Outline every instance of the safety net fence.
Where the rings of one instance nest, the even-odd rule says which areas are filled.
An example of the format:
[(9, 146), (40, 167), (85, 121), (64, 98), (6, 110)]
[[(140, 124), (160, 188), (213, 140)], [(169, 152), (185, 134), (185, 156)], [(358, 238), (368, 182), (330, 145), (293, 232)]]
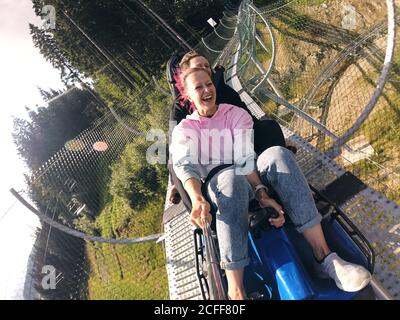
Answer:
[(375, 274), (395, 298), (399, 296), (399, 254), (399, 179), (400, 167), (398, 146), (399, 116), (399, 95), (397, 87), (399, 69), (398, 24), (399, 20), (395, 10), (397, 1), (376, 2), (372, 1), (278, 1), (263, 7), (243, 1), (239, 17), (239, 42), (237, 58), (231, 65), (243, 88), (257, 105), (254, 111), (276, 119), (283, 127), (289, 143), (297, 146), (300, 150), (296, 156), (310, 183), (321, 190), (329, 191), (332, 197), (358, 226), (373, 245), (377, 257)]
[[(167, 140), (169, 107), (172, 103), (166, 79), (149, 73), (137, 67), (134, 48), (127, 46), (122, 54), (117, 56), (103, 48), (66, 13), (64, 21), (77, 30), (93, 56), (103, 65), (87, 75), (113, 87), (113, 99), (107, 100), (101, 86), (79, 81), (92, 103), (108, 111), (81, 134), (65, 142), (64, 147), (28, 176), (26, 190), (12, 191), (19, 200), (8, 212), (0, 225), (5, 226), (8, 219), (25, 220), (34, 213), (41, 218), (40, 228), (33, 227), (35, 243), (29, 259), (27, 276), (18, 280), (25, 284), (24, 299), (167, 299), (171, 297), (165, 265), (169, 251), (164, 248), (162, 216), (165, 208), (168, 174), (163, 157)], [(266, 114), (277, 119), (285, 127), (305, 141), (393, 201), (398, 202), (399, 153), (395, 147), (398, 143), (398, 121), (396, 64), (397, 46), (386, 84), (373, 110), (350, 137), (346, 136), (370, 100), (382, 71), (388, 38), (387, 9), (384, 3), (348, 1), (268, 1), (255, 3), (244, 1), (238, 14), (232, 10), (226, 9), (213, 32), (199, 39), (196, 49), (213, 62), (220, 62), (229, 69), (233, 53), (240, 53), (237, 72), (245, 90), (250, 93)], [(398, 230), (394, 230), (388, 263), (398, 284), (399, 274), (395, 258), (398, 251)], [(374, 224), (374, 217), (363, 216), (369, 223)], [(68, 99), (68, 94), (48, 103), (57, 103), (57, 99)], [(302, 113), (292, 111), (291, 106), (296, 106)], [(10, 234), (10, 243), (19, 241)], [(166, 62), (172, 50), (164, 54)], [(278, 103), (277, 96), (287, 103)], [(71, 88), (72, 93), (83, 89)], [(353, 203), (355, 213), (359, 206)], [(185, 230), (186, 225), (176, 226)], [(14, 259), (10, 251), (8, 259)]]
[[(33, 246), (27, 264), (17, 276), (12, 268), (5, 271), (11, 275), (3, 285), (9, 296), (15, 291), (14, 297), (28, 299), (169, 299), (169, 294), (162, 235), (162, 218), (168, 181), (168, 172), (166, 167), (169, 115), (172, 99), (165, 74), (165, 63), (159, 72), (154, 73), (140, 63), (140, 49), (128, 42), (115, 53), (100, 41), (101, 37), (76, 15), (67, 1), (47, 2), (57, 7), (57, 29), (35, 29), (35, 39), (45, 40), (55, 45), (52, 40), (69, 33), (76, 43), (69, 44), (81, 53), (89, 56), (93, 65), (93, 69), (73, 73), (66, 91), (48, 96), (46, 108), (53, 110), (67, 104), (72, 108), (84, 100), (87, 105), (82, 114), (99, 111), (97, 118), (87, 129), (63, 142), (62, 147), (49, 158), (26, 175), (26, 187), (10, 190), (17, 200), (1, 217), (1, 233), (14, 244), (22, 242), (21, 234), (14, 229), (28, 229)], [(187, 41), (175, 37), (167, 26), (168, 22), (157, 16), (155, 4), (138, 1), (119, 1), (110, 5), (114, 11), (148, 27), (147, 41), (159, 41), (162, 48), (154, 58), (166, 62), (174, 52), (195, 48), (213, 62), (235, 31), (236, 18), (221, 12), (217, 27), (210, 29), (205, 20), (203, 30), (196, 30), (180, 19), (175, 26)], [(5, 260), (14, 267), (20, 259), (9, 244), (3, 243), (1, 248)], [(33, 140), (23, 140), (39, 142), (47, 152), (44, 144), (53, 142), (51, 136), (42, 137), (48, 131), (37, 128)], [(92, 25), (104, 22), (104, 16), (93, 16)], [(115, 38), (125, 36), (126, 32), (120, 28)], [(22, 136), (27, 130), (20, 126), (18, 133)], [(40, 112), (31, 117), (40, 121)], [(71, 70), (71, 66), (65, 63), (63, 70)], [(167, 13), (173, 9), (163, 6)], [(42, 42), (38, 41), (38, 47), (42, 50)], [(32, 219), (32, 214), (41, 220)]]

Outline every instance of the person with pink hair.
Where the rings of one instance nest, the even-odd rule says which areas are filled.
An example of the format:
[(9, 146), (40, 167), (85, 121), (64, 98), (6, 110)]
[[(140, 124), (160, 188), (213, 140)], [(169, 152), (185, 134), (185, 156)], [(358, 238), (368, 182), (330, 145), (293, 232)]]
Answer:
[[(260, 119), (255, 118), (235, 90), (225, 83), (224, 74), (225, 69), (221, 66), (217, 66), (213, 71), (209, 62), (206, 58), (195, 51), (188, 51), (181, 59), (174, 77), (175, 83), (179, 93), (174, 102), (170, 114), (170, 119), (171, 123), (179, 124), (184, 119), (195, 111), (195, 107), (188, 99), (184, 92), (180, 79), (180, 74), (189, 68), (203, 68), (209, 73), (216, 88), (216, 100), (217, 104), (222, 103), (228, 103), (244, 109), (252, 118), (254, 126), (254, 140), (255, 150), (257, 154), (272, 146), (279, 146), (286, 147), (296, 153), (295, 147), (286, 145), (285, 139), (282, 131), (279, 125), (276, 121), (264, 117)], [(182, 200), (188, 211), (191, 211), (191, 202), (181, 183), (177, 178), (175, 173), (171, 164), (169, 164), (169, 170), (171, 175), (172, 185), (169, 201), (174, 204), (178, 203)]]
[[(317, 274), (322, 277), (332, 278), (341, 290), (353, 292), (363, 289), (371, 281), (371, 274), (364, 267), (344, 260), (329, 249), (320, 223), (322, 218), (317, 209), (306, 179), (299, 168), (292, 152), (282, 146), (274, 146), (266, 149), (257, 156), (252, 141), (253, 119), (243, 108), (226, 103), (216, 103), (217, 92), (209, 72), (206, 68), (189, 68), (182, 71), (181, 81), (185, 96), (192, 102), (196, 110), (185, 118), (173, 129), (170, 147), (173, 168), (178, 178), (182, 183), (191, 200), (190, 220), (195, 226), (204, 227), (205, 220), (211, 219), (210, 211), (212, 206), (216, 211), (215, 218), (221, 268), (225, 270), (228, 286), (228, 295), (230, 299), (240, 300), (247, 298), (244, 283), (244, 269), (250, 262), (248, 250), (248, 208), (250, 200), (255, 198), (263, 208), (271, 207), (278, 212), (278, 217), (269, 220), (272, 226), (281, 227), (285, 222), (285, 214), (289, 215), (297, 231), (302, 234), (312, 250), (315, 259), (314, 264)], [(202, 190), (202, 185), (212, 170), (227, 162), (231, 164), (212, 176)], [(282, 204), (278, 204), (268, 193), (271, 189), (276, 192)]]

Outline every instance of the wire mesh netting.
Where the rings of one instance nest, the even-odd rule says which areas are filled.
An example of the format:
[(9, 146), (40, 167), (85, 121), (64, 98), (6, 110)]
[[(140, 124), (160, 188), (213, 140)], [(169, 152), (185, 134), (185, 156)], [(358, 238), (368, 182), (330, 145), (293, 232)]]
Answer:
[[(168, 136), (169, 115), (172, 99), (163, 70), (151, 76), (151, 71), (141, 64), (139, 50), (128, 42), (115, 53), (99, 42), (95, 32), (77, 20), (71, 11), (64, 8), (61, 0), (58, 4), (58, 26), (51, 38), (73, 31), (77, 41), (90, 57), (93, 67), (83, 73), (74, 73), (66, 91), (48, 100), (48, 108), (56, 108), (59, 103), (77, 104), (71, 97), (84, 94), (89, 103), (104, 114), (82, 133), (64, 142), (64, 146), (27, 176), (27, 190), (12, 191), (25, 206), (15, 204), (6, 212), (2, 225), (7, 230), (7, 219), (24, 221), (35, 213), (42, 221), (30, 226), (34, 246), (29, 258), (26, 277), (12, 278), (5, 285), (9, 291), (15, 286), (20, 292), (14, 298), (37, 299), (165, 299), (169, 298), (165, 260), (165, 252), (162, 242), (155, 243), (162, 233), (162, 221), (168, 177), (166, 165), (166, 143)], [(178, 21), (179, 30), (185, 34), (187, 41), (212, 62), (219, 56), (221, 51), (235, 32), (236, 18), (230, 13), (223, 14), (212, 32), (208, 34), (203, 30), (197, 31), (184, 21)], [(185, 50), (183, 45), (158, 26), (150, 25), (145, 16), (131, 1), (120, 1), (119, 9), (131, 19), (139, 20), (149, 28), (149, 38), (157, 38), (163, 48), (156, 59), (166, 62), (175, 51)], [(149, 151), (150, 146), (155, 146), (155, 154), (162, 154), (155, 161)], [(7, 251), (8, 259), (14, 259), (12, 252)], [(102, 16), (93, 16), (101, 22)], [(42, 30), (39, 35), (46, 35)]]
[[(117, 244), (86, 240), (61, 230), (43, 222), (38, 230), (35, 223), (29, 228), (35, 240), (35, 244), (30, 254), (28, 266), (28, 273), (23, 277), (15, 277), (16, 270), (9, 270), (10, 277), (7, 289), (10, 293), (15, 292), (12, 298), (19, 299), (50, 299), (54, 300), (109, 299), (164, 299), (168, 298), (164, 258), (161, 245), (153, 242), (134, 244)], [(30, 214), (22, 207), (14, 207), (12, 213), (14, 219), (21, 219), (20, 224), (24, 223)], [(143, 232), (151, 233), (160, 226), (157, 218), (157, 227), (151, 226), (142, 232), (133, 226), (129, 231), (129, 236), (140, 237)], [(48, 210), (49, 217), (57, 221), (57, 213), (60, 209), (57, 203), (51, 203)], [(138, 225), (145, 220), (147, 225), (150, 215), (160, 218), (155, 211), (135, 218)], [(9, 234), (9, 240), (18, 243), (22, 243), (18, 233)], [(108, 230), (100, 230), (102, 237), (113, 236), (113, 227)], [(2, 250), (10, 259), (15, 253)], [(23, 250), (16, 244), (12, 250)], [(109, 222), (103, 216), (105, 226)], [(22, 294), (20, 290), (21, 285), (24, 289)], [(3, 221), (3, 225), (7, 225), (7, 221)]]
[[(383, 69), (388, 41), (388, 11), (385, 2), (369, 1), (277, 1), (263, 9), (246, 16), (248, 20), (240, 25), (242, 58), (239, 62), (239, 76), (245, 85), (261, 103), (267, 114), (276, 117), (285, 126), (295, 132), (332, 158), (367, 184), (383, 193), (392, 200), (400, 202), (399, 186), (400, 160), (398, 133), (400, 124), (398, 102), (398, 67), (399, 48), (396, 44), (393, 60), (393, 65), (382, 94), (374, 104), (373, 110), (354, 132), (349, 131), (361, 117), (372, 97)], [(302, 115), (296, 114), (286, 107), (271, 100), (267, 92), (273, 92), (319, 123), (319, 128)], [(245, 39), (248, 33), (257, 35), (261, 42), (256, 39), (252, 42)], [(262, 77), (271, 69), (269, 77)], [(340, 137), (346, 137), (345, 141), (339, 141)], [(396, 15), (396, 24), (400, 21)]]
[(213, 32), (204, 37), (195, 48), (195, 50), (206, 57), (212, 63), (223, 53), (224, 49), (236, 32), (236, 16), (229, 13), (224, 13), (223, 17), (219, 21), (216, 26), (213, 27)]
[[(85, 77), (97, 80), (95, 86), (77, 77), (97, 106), (108, 111), (89, 128), (69, 141), (29, 177), (27, 191), (17, 193), (31, 204), (44, 221), (35, 233), (35, 245), (31, 255), (25, 284), (24, 297), (28, 299), (168, 299), (168, 281), (165, 269), (165, 251), (161, 244), (155, 242), (163, 231), (161, 219), (164, 207), (168, 176), (165, 164), (150, 164), (147, 151), (154, 141), (145, 134), (154, 127), (167, 134), (169, 109), (172, 103), (165, 78), (139, 66), (140, 55), (129, 43), (117, 54), (98, 44), (96, 38), (79, 27), (75, 21), (65, 15), (63, 22), (75, 28), (89, 51), (95, 68), (85, 71)], [(189, 43), (213, 63), (218, 61), (227, 66), (236, 41), (240, 43), (239, 75), (246, 90), (253, 95), (268, 114), (324, 152), (333, 155), (338, 162), (368, 184), (395, 201), (399, 202), (399, 135), (398, 80), (399, 47), (395, 50), (394, 64), (383, 93), (365, 122), (341, 147), (339, 154), (335, 154), (337, 138), (344, 135), (357, 119), (372, 96), (382, 69), (388, 40), (387, 9), (384, 2), (370, 1), (259, 1), (258, 8), (248, 1), (243, 1), (238, 21), (233, 11), (226, 10), (213, 31), (207, 36), (193, 29), (183, 21), (179, 22), (191, 37)], [(152, 34), (164, 45), (157, 58), (165, 62), (178, 47), (165, 32), (158, 30)], [(320, 124), (326, 131), (322, 131), (286, 107), (270, 100), (269, 91), (283, 98)], [(7, 213), (23, 220), (28, 213), (24, 208), (16, 205)], [(126, 10), (145, 23), (143, 16), (133, 9), (132, 3), (122, 2)]]
[[(314, 152), (309, 146), (299, 152), (313, 152), (313, 157), (306, 157), (299, 162), (310, 182), (323, 188), (344, 173), (335, 174), (335, 168), (327, 168), (337, 163), (371, 187), (342, 205), (342, 209), (361, 229), (373, 246), (377, 257), (375, 274), (396, 299), (399, 295), (399, 261), (396, 256), (399, 250), (398, 218), (399, 214), (399, 147), (398, 132), (400, 124), (398, 102), (398, 49), (396, 29), (398, 18), (394, 9), (394, 1), (379, 2), (373, 1), (275, 1), (260, 9), (249, 1), (243, 3), (238, 28), (241, 55), (238, 60), (238, 75), (244, 88), (264, 111), (289, 130), (291, 138), (295, 132), (302, 141), (298, 146), (305, 146), (306, 141), (316, 148)], [(254, 34), (255, 42), (249, 41), (248, 33)]]
[[(167, 298), (166, 278), (162, 245), (153, 243), (161, 229), (161, 218), (163, 210), (162, 198), (159, 205), (148, 206), (144, 211), (138, 205), (140, 199), (136, 198), (135, 206), (126, 201), (126, 197), (110, 190), (114, 187), (110, 176), (127, 173), (120, 167), (111, 167), (121, 158), (130, 165), (140, 160), (134, 152), (130, 153), (133, 146), (146, 145), (146, 138), (139, 134), (126, 129), (133, 126), (128, 118), (118, 120), (109, 112), (87, 130), (70, 141), (31, 176), (28, 182), (29, 194), (24, 196), (30, 198), (41, 214), (51, 220), (43, 223), (36, 237), (34, 249), (31, 255), (32, 265), (29, 271), (33, 286), (29, 291), (32, 295), (25, 298), (66, 299), (130, 299)], [(48, 271), (44, 267), (54, 270), (55, 284), (51, 291), (43, 281)], [(154, 234), (151, 243), (134, 244), (133, 241), (122, 241), (122, 239), (136, 239)], [(133, 177), (124, 175), (127, 181), (117, 181), (123, 184), (129, 181)], [(134, 185), (128, 185), (131, 189), (135, 194)], [(132, 168), (133, 173), (139, 173)], [(50, 275), (48, 281), (50, 287)]]

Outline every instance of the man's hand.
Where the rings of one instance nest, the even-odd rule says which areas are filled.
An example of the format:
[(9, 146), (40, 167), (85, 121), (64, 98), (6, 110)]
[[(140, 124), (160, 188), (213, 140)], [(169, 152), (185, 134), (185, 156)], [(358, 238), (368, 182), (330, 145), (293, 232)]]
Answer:
[(259, 202), (260, 206), (264, 208), (266, 207), (270, 207), (274, 209), (279, 213), (278, 217), (274, 219), (270, 218), (269, 220), (270, 224), (277, 228), (281, 227), (285, 222), (284, 212), (282, 207), (273, 199), (268, 196), (265, 192), (261, 192), (264, 190), (261, 190), (258, 195), (257, 199)]
[(209, 224), (211, 223), (212, 219), (212, 217), (210, 213), (210, 206), (208, 202), (203, 198), (204, 199), (199, 199), (194, 201), (192, 204), (192, 209), (190, 218), (190, 222), (195, 226), (203, 228), (204, 226), (202, 222), (202, 220), (207, 220)]

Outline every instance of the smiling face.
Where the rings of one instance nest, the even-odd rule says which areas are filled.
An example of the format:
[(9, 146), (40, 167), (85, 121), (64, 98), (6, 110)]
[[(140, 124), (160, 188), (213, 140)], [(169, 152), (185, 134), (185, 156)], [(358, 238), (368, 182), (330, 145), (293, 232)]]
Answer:
[(200, 116), (211, 116), (215, 113), (217, 109), (216, 100), (216, 90), (214, 85), (209, 75), (205, 69), (195, 68), (193, 69), (188, 69), (187, 76), (183, 79), (184, 83), (185, 93), (194, 104)]

